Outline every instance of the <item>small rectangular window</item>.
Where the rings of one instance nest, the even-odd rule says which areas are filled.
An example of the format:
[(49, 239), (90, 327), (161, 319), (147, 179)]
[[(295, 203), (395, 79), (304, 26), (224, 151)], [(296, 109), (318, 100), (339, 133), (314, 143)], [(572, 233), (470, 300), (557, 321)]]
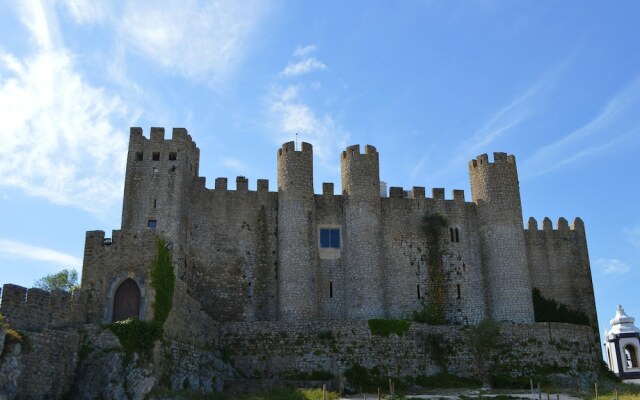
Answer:
[(169, 155), (169, 161), (175, 161), (177, 158), (177, 153), (175, 152), (170, 152)]
[(138, 161), (143, 161), (143, 152), (136, 152), (135, 156), (135, 160)]
[(148, 220), (148, 227), (154, 229), (156, 228), (157, 222), (156, 220)]
[(160, 159), (160, 153), (158, 152), (153, 152), (152, 155), (152, 160), (155, 161), (159, 161)]
[(340, 248), (340, 228), (320, 228), (320, 248)]

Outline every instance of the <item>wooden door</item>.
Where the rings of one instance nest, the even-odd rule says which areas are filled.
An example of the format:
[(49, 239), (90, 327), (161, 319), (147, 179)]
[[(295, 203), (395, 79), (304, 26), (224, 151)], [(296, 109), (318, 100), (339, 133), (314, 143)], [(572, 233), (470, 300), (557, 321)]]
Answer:
[(125, 320), (129, 318), (139, 318), (140, 312), (140, 290), (136, 282), (131, 279), (127, 279), (119, 285), (114, 295), (113, 312), (113, 316), (112, 321), (118, 321)]

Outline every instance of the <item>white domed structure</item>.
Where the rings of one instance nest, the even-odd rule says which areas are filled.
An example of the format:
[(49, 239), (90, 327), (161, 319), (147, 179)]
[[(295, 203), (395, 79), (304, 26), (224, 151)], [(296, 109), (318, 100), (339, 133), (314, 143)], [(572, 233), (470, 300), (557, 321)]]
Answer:
[(607, 358), (609, 369), (626, 382), (640, 384), (640, 329), (634, 325), (635, 319), (625, 314), (624, 310), (620, 304), (617, 309), (615, 317), (610, 321), (611, 329), (605, 332)]

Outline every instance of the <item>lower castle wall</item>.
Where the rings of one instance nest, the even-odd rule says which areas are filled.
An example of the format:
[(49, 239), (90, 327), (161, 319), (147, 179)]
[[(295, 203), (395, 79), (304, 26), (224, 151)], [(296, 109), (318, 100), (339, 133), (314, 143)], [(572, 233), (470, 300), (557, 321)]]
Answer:
[[(78, 334), (74, 331), (61, 331), (46, 329), (40, 332), (27, 331), (23, 333), (23, 340), (19, 343), (9, 343), (0, 354), (0, 398), (11, 393), (17, 394), (19, 399), (53, 399), (62, 398), (70, 389), (75, 378), (78, 353)], [(4, 339), (4, 335), (0, 335), (0, 339)]]
[[(344, 376), (345, 371), (357, 363), (368, 369), (377, 369), (383, 376), (400, 377), (433, 375), (442, 371), (430, 357), (430, 349), (426, 338), (430, 335), (437, 335), (450, 350), (447, 366), (449, 372), (461, 376), (473, 376), (473, 358), (466, 345), (462, 326), (435, 326), (414, 323), (403, 337), (396, 336), (384, 337), (371, 334), (366, 321), (343, 321), (339, 324), (324, 322), (279, 323), (275, 322), (247, 323), (225, 323), (220, 325), (220, 348), (222, 353), (228, 355), (233, 366), (249, 378), (282, 379), (293, 373), (310, 373), (314, 371), (328, 371), (337, 377)], [(501, 362), (507, 364), (509, 369), (517, 373), (525, 374), (535, 367), (545, 366), (566, 367), (573, 370), (596, 371), (599, 360), (595, 351), (596, 342), (590, 327), (559, 323), (537, 323), (521, 325), (502, 325), (500, 340), (504, 346), (498, 352)]]

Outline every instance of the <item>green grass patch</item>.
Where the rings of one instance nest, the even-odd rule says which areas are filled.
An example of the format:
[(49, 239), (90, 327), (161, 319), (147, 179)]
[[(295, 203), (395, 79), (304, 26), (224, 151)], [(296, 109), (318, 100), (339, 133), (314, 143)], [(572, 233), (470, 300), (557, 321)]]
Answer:
[(0, 313), (0, 325), (5, 332), (6, 336), (6, 340), (13, 343), (17, 343), (21, 342), (23, 338), (21, 334), (16, 330), (10, 327), (9, 323), (7, 321), (4, 316)]
[(409, 329), (412, 321), (402, 320), (376, 319), (368, 319), (368, 325), (371, 333), (374, 335), (387, 337), (392, 334), (396, 334), (398, 336), (403, 336)]

